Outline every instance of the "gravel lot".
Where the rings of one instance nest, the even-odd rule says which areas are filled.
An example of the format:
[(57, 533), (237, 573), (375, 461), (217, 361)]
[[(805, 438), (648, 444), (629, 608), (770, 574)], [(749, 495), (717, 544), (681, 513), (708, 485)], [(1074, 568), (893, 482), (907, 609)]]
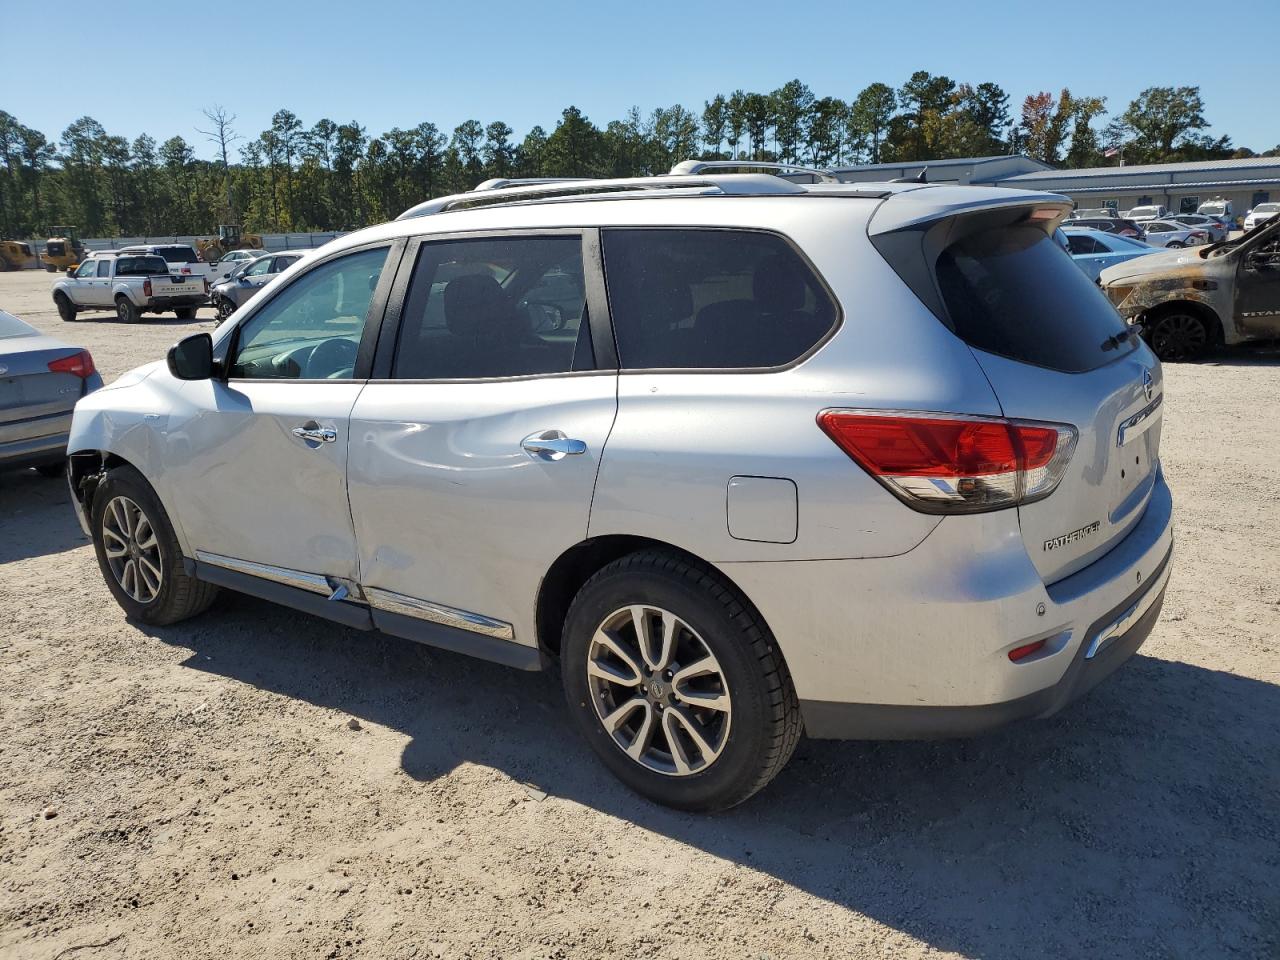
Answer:
[[(356, 632), (230, 593), (197, 621), (159, 630), (128, 624), (107, 591), (59, 483), (29, 472), (0, 474), (0, 956), (5, 958), (370, 957), (969, 957), (1280, 957), (1280, 351), (1226, 352), (1210, 363), (1168, 367), (1164, 460), (1177, 503), (1177, 557), (1162, 620), (1139, 657), (1066, 714), (968, 743), (804, 743), (784, 775), (746, 806), (715, 818), (672, 813), (629, 794), (596, 762), (562, 717), (557, 683), (390, 638)], [(0, 306), (91, 350), (108, 381), (213, 319), (185, 325), (166, 317), (131, 328), (104, 314), (61, 324), (49, 298), (50, 275), (0, 274)]]

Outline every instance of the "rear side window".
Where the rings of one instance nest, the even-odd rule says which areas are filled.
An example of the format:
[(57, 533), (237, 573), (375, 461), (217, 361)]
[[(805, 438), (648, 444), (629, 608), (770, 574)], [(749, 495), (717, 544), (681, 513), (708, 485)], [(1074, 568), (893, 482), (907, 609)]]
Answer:
[(1049, 235), (1035, 226), (1011, 226), (976, 232), (947, 247), (938, 258), (935, 275), (954, 332), (973, 347), (1024, 362), (1072, 373), (1093, 369), (1136, 347), (1136, 337), (1117, 345), (1112, 338), (1127, 328), (1099, 288), (1064, 255)]
[(770, 368), (785, 365), (801, 357), (822, 340), (833, 327), (839, 314), (829, 293), (791, 244), (776, 235), (749, 231), (700, 229), (606, 229), (603, 243), (610, 304), (622, 369)]

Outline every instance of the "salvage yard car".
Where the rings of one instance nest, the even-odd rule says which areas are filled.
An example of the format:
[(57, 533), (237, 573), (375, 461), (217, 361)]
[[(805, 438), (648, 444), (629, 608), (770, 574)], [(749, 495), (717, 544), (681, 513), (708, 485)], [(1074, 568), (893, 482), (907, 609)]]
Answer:
[(1162, 360), (1193, 360), (1217, 344), (1236, 345), (1247, 341), (1280, 338), (1280, 217), (1263, 227), (1234, 240), (1170, 253), (1160, 253), (1103, 270), (1100, 279), (1103, 289), (1124, 317), (1141, 322), (1147, 341)]
[(233, 270), (233, 275), (216, 283), (211, 290), (211, 299), (220, 320), (228, 317), (273, 278), (298, 261), (304, 254), (300, 252), (282, 252), (263, 255), (239, 270)]
[(34, 467), (45, 476), (60, 476), (65, 465), (67, 436), (75, 402), (103, 384), (88, 351), (45, 335), (11, 314), (0, 310), (0, 470)]
[(374, 629), (534, 671), (558, 662), (574, 724), (611, 772), (643, 795), (682, 809), (719, 809), (744, 801), (782, 770), (800, 738), (954, 737), (1057, 712), (1103, 679), (1138, 650), (1158, 617), (1170, 569), (1172, 500), (1159, 463), (1163, 381), (1159, 361), (1052, 239), (1071, 202), (1045, 193), (954, 185), (799, 183), (764, 174), (717, 175), (715, 163), (687, 162), (677, 176), (496, 187), (424, 202), (394, 221), (337, 239), (270, 283), (214, 333), (199, 333), (76, 407), (68, 481), (107, 586), (131, 619), (169, 625), (205, 611), (221, 585), (364, 629)]
[(1067, 249), (1075, 262), (1090, 279), (1096, 280), (1103, 269), (1126, 261), (1156, 253), (1157, 249), (1143, 242), (1093, 229), (1077, 228), (1070, 220), (1062, 229), (1067, 242)]
[(167, 262), (160, 255), (130, 255), (97, 253), (84, 261), (74, 270), (54, 284), (52, 296), (62, 321), (73, 321), (81, 310), (114, 309), (122, 322), (137, 323), (144, 313), (174, 312), (179, 319), (189, 320), (195, 317), (196, 309), (208, 301), (208, 282), (202, 277), (171, 273)]

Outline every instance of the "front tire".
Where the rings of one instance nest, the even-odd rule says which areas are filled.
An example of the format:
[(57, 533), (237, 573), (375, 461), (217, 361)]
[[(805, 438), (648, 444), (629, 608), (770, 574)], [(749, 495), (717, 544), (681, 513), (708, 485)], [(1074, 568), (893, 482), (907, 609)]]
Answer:
[(1210, 337), (1208, 327), (1202, 318), (1186, 310), (1170, 310), (1155, 318), (1146, 329), (1146, 338), (1151, 348), (1163, 362), (1182, 362), (1194, 360), (1204, 355), (1209, 346)]
[(721, 810), (741, 803), (763, 788), (782, 769), (794, 751), (801, 732), (799, 705), (787, 668), (767, 626), (745, 598), (713, 570), (664, 551), (649, 551), (623, 557), (600, 570), (581, 588), (566, 618), (562, 647), (562, 673), (569, 709), (576, 725), (605, 765), (630, 788), (663, 805), (694, 811)]
[(1185, 246), (1182, 242), (1176, 241), (1172, 241), (1167, 244), (1167, 249), (1181, 249)]
[(216, 597), (217, 587), (186, 576), (182, 554), (171, 524), (154, 491), (138, 471), (128, 465), (112, 469), (96, 489), (90, 513), (94, 545), (99, 567), (110, 591), (130, 619), (157, 626), (175, 623), (204, 611)]
[(141, 310), (125, 296), (118, 296), (115, 301), (117, 316), (121, 322), (133, 324), (139, 322), (141, 318)]
[(217, 318), (219, 322), (224, 321), (237, 309), (236, 305), (228, 299), (224, 297), (218, 297), (216, 304)]
[(59, 315), (62, 321), (67, 322), (73, 322), (76, 318), (78, 310), (65, 294), (59, 292), (54, 298)]

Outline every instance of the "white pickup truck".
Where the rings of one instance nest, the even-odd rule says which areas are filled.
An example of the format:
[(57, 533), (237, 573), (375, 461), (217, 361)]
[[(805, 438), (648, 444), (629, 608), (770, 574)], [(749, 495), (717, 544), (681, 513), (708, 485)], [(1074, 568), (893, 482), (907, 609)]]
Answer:
[(114, 308), (120, 320), (129, 323), (138, 322), (143, 314), (173, 311), (180, 320), (195, 319), (196, 309), (208, 302), (208, 282), (204, 277), (171, 273), (169, 264), (159, 255), (94, 254), (54, 284), (52, 296), (63, 321), (73, 321), (80, 310), (107, 309)]

